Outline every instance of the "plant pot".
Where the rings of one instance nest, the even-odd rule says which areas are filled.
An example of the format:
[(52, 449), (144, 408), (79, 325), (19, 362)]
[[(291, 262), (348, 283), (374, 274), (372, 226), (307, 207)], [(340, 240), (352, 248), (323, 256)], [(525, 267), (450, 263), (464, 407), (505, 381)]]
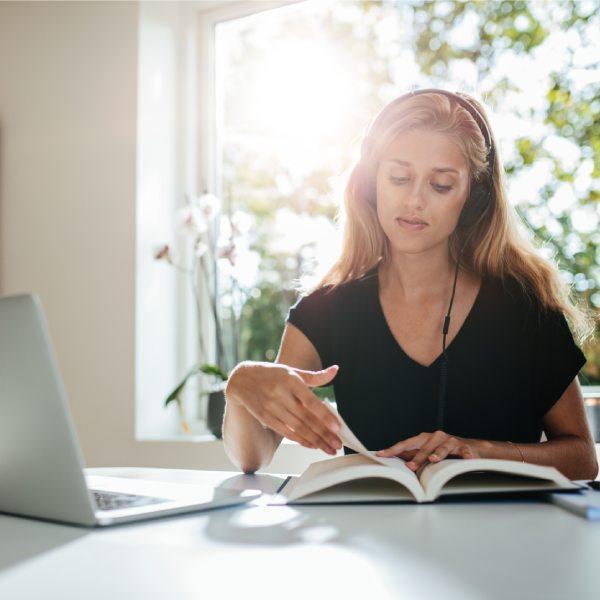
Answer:
[(586, 413), (591, 432), (595, 442), (598, 443), (600, 442), (600, 399), (588, 399), (586, 403)]
[(224, 392), (226, 383), (224, 381), (222, 385), (208, 393), (207, 414), (206, 418), (209, 431), (219, 439), (222, 439), (222, 427), (225, 405), (225, 397)]
[(584, 399), (587, 419), (590, 427), (591, 433), (595, 443), (600, 443), (600, 386), (582, 386), (582, 392)]

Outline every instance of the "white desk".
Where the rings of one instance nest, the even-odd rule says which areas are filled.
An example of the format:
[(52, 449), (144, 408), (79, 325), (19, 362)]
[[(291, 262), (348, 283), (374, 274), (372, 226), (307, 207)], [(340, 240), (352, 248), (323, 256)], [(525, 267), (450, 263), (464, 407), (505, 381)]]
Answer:
[[(265, 506), (232, 507), (109, 528), (89, 530), (58, 524), (0, 515), (0, 596), (1, 600), (31, 599), (89, 600), (100, 599), (282, 599), (431, 599), (596, 599), (600, 597), (600, 523), (583, 519), (550, 504), (513, 500), (453, 504), (307, 507)], [(119, 468), (87, 470), (91, 474), (200, 482), (275, 490), (284, 478), (271, 475), (246, 475), (230, 472)]]

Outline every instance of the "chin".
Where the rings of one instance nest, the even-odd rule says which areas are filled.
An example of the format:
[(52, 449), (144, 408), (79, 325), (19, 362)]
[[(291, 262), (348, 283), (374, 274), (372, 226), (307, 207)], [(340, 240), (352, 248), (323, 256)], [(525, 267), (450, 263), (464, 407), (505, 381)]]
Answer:
[(431, 248), (431, 244), (427, 244), (422, 240), (410, 242), (403, 240), (396, 240), (392, 241), (390, 240), (389, 246), (392, 252), (396, 252), (404, 254), (418, 254), (426, 251)]
[(410, 239), (398, 234), (392, 237), (388, 236), (388, 242), (391, 251), (406, 254), (418, 254), (430, 251), (442, 244), (448, 244), (448, 238), (437, 239), (423, 238)]

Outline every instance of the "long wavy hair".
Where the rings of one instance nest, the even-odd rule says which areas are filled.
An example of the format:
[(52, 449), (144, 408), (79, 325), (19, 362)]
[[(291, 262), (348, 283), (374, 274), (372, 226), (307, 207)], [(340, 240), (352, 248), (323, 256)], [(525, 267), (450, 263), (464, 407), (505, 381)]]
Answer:
[[(475, 119), (459, 102), (443, 94), (431, 92), (414, 95), (399, 102), (391, 101), (374, 119), (361, 143), (361, 156), (351, 169), (344, 192), (344, 202), (336, 217), (336, 224), (343, 229), (341, 252), (333, 264), (312, 290), (328, 285), (334, 288), (362, 276), (371, 268), (390, 259), (390, 243), (378, 220), (376, 209), (376, 180), (378, 164), (385, 151), (400, 133), (410, 129), (430, 130), (446, 134), (459, 146), (469, 165), (469, 190), (475, 181), (488, 184), (487, 151), (484, 137)], [(451, 257), (456, 262), (461, 246), (460, 263), (463, 268), (481, 276), (488, 275), (497, 278), (504, 284), (510, 279), (518, 283), (527, 296), (537, 298), (542, 310), (559, 310), (568, 317), (578, 342), (582, 345), (594, 332), (593, 312), (574, 299), (572, 290), (563, 280), (556, 265), (542, 257), (536, 245), (519, 232), (517, 213), (507, 200), (503, 170), (496, 142), (484, 106), (469, 94), (461, 93), (479, 112), (487, 126), (496, 149), (490, 203), (468, 230), (457, 227), (448, 240)]]

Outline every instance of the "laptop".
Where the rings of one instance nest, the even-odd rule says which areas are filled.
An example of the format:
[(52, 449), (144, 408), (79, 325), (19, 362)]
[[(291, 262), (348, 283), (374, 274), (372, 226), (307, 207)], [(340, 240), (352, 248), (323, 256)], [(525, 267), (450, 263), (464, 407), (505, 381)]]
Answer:
[(260, 496), (261, 490), (236, 490), (204, 485), (173, 484), (121, 478), (86, 477), (82, 457), (67, 399), (40, 299), (35, 293), (0, 297), (0, 512), (91, 527), (103, 526), (219, 507), (244, 504)]

